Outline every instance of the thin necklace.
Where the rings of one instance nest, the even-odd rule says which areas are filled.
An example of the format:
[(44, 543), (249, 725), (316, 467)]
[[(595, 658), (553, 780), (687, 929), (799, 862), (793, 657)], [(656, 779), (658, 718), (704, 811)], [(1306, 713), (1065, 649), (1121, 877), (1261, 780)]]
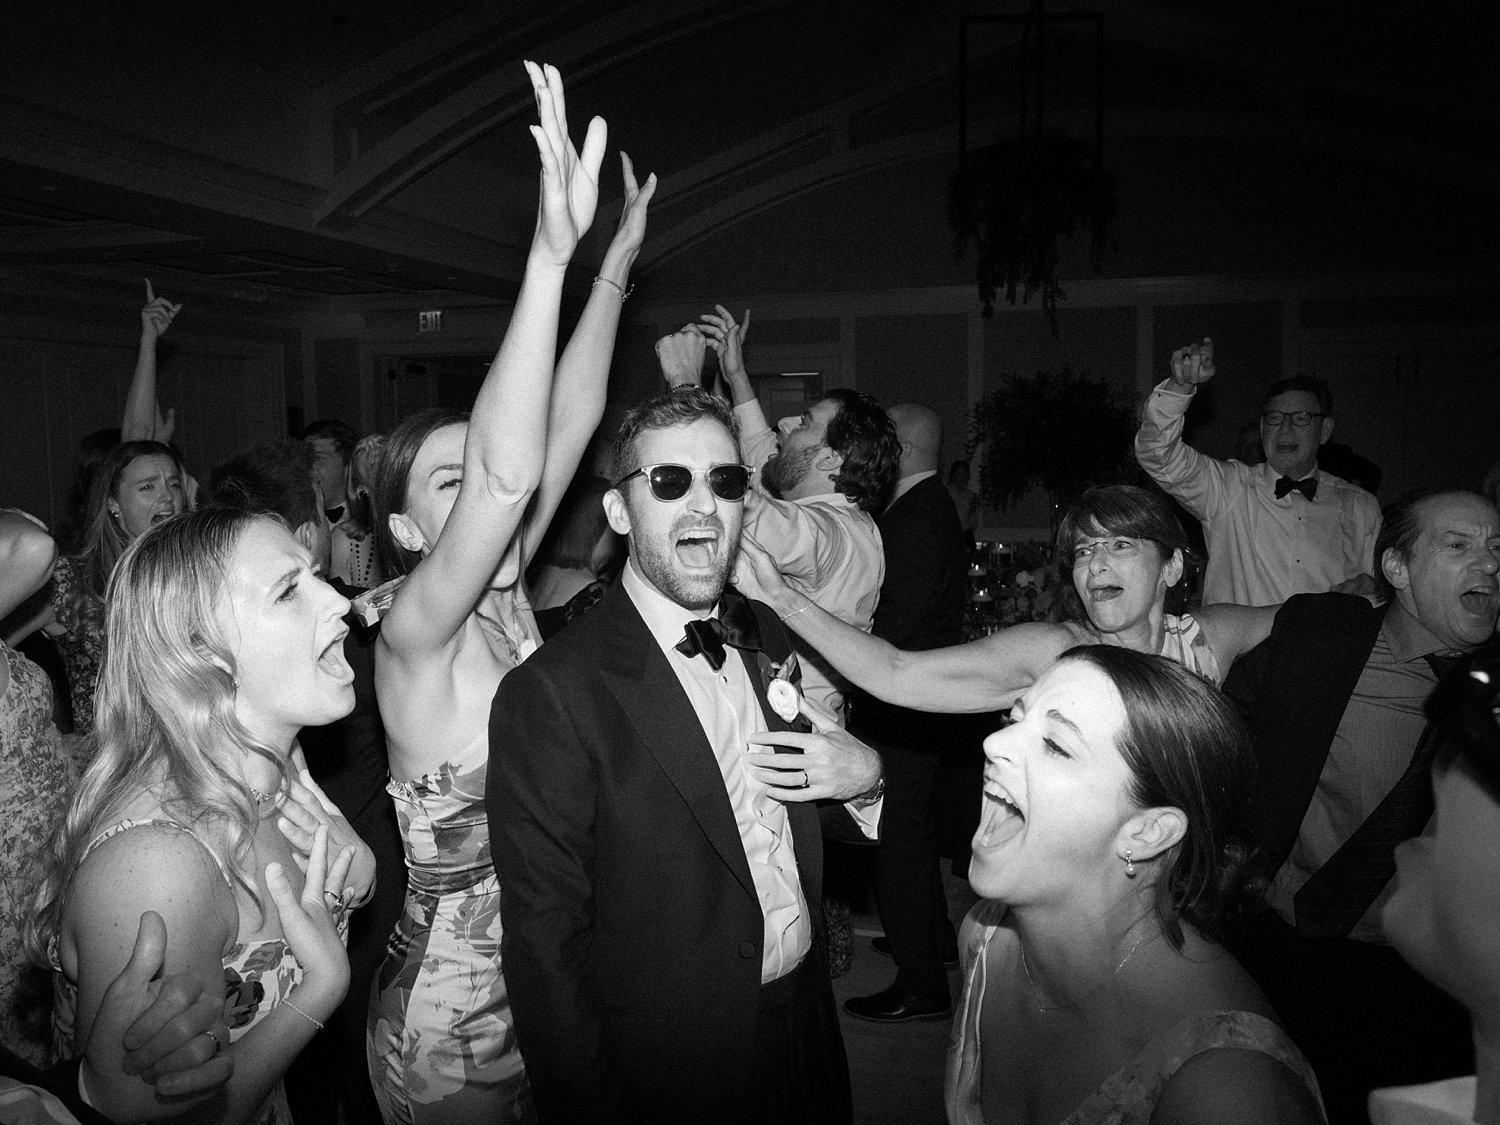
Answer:
[(1147, 936), (1144, 930), (1107, 979), (1098, 985), (1077, 1002), (1068, 1003), (1050, 1006), (1043, 1004), (1041, 995), (1030, 972), (1025, 952), (1024, 943), (1021, 943), (1021, 957), (1023, 968), (1038, 1013), (1052, 1012), (1076, 1007), (1091, 996), (1118, 975), (1131, 958)]

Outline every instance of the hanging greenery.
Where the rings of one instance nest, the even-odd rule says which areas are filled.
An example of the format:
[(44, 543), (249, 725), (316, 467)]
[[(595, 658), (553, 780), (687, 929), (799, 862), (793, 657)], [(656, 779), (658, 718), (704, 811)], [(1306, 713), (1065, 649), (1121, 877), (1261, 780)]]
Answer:
[(1015, 304), (1019, 288), (1025, 304), (1038, 292), (1052, 334), (1057, 335), (1056, 305), (1066, 294), (1057, 281), (1059, 242), (1082, 230), (1089, 231), (1091, 263), (1099, 271), (1117, 205), (1113, 179), (1099, 167), (1093, 146), (1065, 137), (1030, 134), (971, 151), (949, 185), (949, 218), (956, 235), (955, 250), (961, 256), (971, 247), (977, 250), (976, 281), (986, 317), (993, 314), (997, 292), (1003, 287), (1008, 304)]
[(1035, 487), (1046, 490), (1054, 514), (1092, 485), (1133, 481), (1137, 474), (1132, 447), (1136, 424), (1133, 402), (1102, 380), (1066, 366), (1055, 372), (1039, 372), (1031, 377), (1009, 377), (1001, 387), (985, 395), (973, 408), (968, 451), (982, 458), (978, 484), (985, 504), (1000, 508), (1009, 506)]

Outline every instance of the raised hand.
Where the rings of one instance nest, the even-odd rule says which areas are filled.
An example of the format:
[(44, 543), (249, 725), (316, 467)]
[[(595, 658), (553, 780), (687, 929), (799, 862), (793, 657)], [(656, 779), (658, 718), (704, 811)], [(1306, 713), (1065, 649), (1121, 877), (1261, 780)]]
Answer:
[(531, 81), (538, 108), (539, 124), (531, 126), (541, 160), (541, 188), (536, 242), (560, 264), (566, 264), (592, 223), (597, 206), (599, 173), (607, 139), (607, 128), (602, 118), (594, 117), (589, 125), (581, 157), (568, 135), (563, 85), (559, 72), (551, 64), (541, 67), (529, 60), (524, 64)]
[(146, 303), (141, 312), (142, 334), (153, 341), (163, 335), (183, 305), (179, 303), (175, 304), (164, 298), (155, 297), (150, 279), (145, 279)]
[(684, 386), (696, 387), (701, 385), (706, 345), (705, 337), (696, 325), (688, 325), (677, 332), (663, 337), (656, 342), (655, 348), (663, 375), (669, 387), (673, 389)]
[(716, 313), (705, 314), (700, 318), (699, 327), (718, 356), (721, 369), (728, 380), (747, 377), (743, 360), (743, 343), (750, 321), (750, 310), (746, 308), (742, 321), (737, 323), (731, 313), (723, 305), (715, 305)]
[(1171, 371), (1174, 382), (1180, 386), (1197, 385), (1208, 381), (1214, 376), (1213, 343), (1210, 337), (1205, 337), (1201, 344), (1190, 344), (1178, 349), (1171, 354)]
[(638, 184), (630, 157), (622, 150), (620, 154), (624, 189), (624, 198), (621, 214), (614, 241), (619, 248), (629, 251), (633, 256), (642, 246), (646, 232), (648, 207), (657, 187), (657, 179), (654, 173), (648, 176), (644, 185)]

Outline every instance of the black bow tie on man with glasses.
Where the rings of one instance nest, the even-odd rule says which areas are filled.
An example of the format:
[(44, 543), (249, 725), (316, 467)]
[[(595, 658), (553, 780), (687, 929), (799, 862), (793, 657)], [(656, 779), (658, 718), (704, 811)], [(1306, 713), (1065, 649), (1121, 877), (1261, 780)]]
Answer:
[(1317, 482), (1316, 477), (1310, 477), (1300, 480), (1295, 480), (1286, 476), (1282, 476), (1275, 482), (1274, 491), (1275, 498), (1280, 499), (1295, 491), (1302, 493), (1307, 500), (1313, 501), (1317, 488)]

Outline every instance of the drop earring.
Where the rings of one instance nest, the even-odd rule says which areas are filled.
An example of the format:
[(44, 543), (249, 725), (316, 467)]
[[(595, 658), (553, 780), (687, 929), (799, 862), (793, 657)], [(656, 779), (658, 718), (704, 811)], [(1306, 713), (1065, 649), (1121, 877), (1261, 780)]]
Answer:
[(1136, 873), (1136, 869), (1132, 859), (1132, 850), (1126, 849), (1124, 857), (1126, 866), (1125, 871), (1127, 878), (1135, 879)]

